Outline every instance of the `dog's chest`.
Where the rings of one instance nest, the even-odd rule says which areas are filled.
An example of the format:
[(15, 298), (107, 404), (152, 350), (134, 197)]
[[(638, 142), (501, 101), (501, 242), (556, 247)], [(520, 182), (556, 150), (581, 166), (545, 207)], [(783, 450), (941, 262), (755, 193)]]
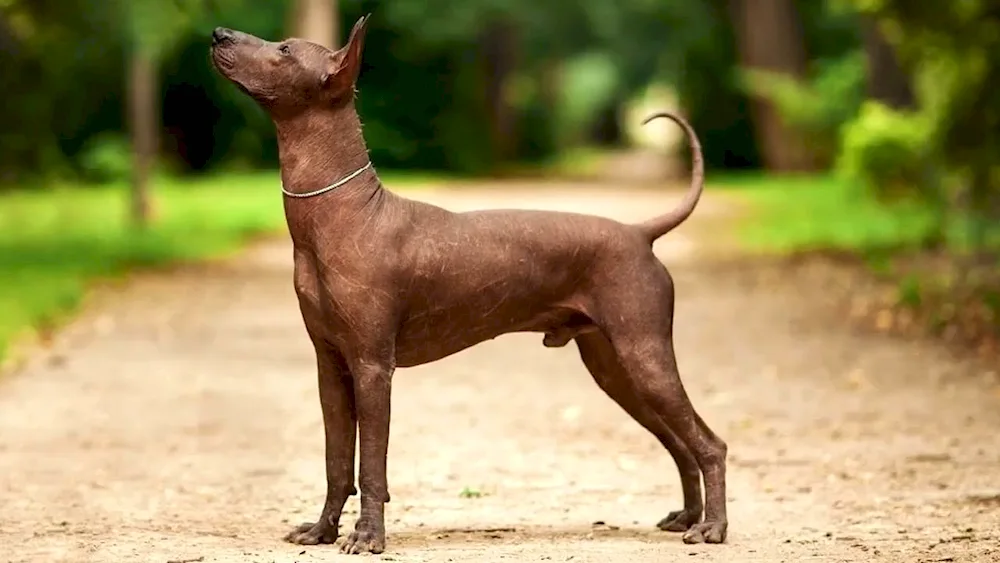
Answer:
[(368, 271), (348, 268), (324, 268), (308, 256), (296, 256), (294, 270), (294, 287), (304, 321), (312, 333), (324, 335), (329, 338), (363, 329), (374, 320), (381, 320), (385, 318), (383, 314), (390, 314), (392, 300), (388, 299), (389, 292), (379, 290), (380, 284), (374, 283)]
[(317, 267), (314, 261), (304, 253), (295, 253), (293, 284), (303, 315), (308, 325), (311, 320), (321, 318), (323, 307), (321, 300), (321, 290)]

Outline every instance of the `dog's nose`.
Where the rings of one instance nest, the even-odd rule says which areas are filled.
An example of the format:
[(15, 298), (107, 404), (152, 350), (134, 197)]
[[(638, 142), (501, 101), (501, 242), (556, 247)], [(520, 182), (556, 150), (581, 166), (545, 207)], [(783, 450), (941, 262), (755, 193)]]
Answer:
[(229, 41), (233, 39), (234, 35), (233, 31), (227, 28), (218, 27), (213, 30), (212, 36), (212, 44), (217, 45)]

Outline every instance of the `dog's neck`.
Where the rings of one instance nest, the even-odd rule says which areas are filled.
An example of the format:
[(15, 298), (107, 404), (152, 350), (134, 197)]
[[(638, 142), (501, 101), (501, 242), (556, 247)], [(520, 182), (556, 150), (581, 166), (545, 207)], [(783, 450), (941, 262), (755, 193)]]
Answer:
[[(322, 189), (342, 180), (369, 163), (368, 150), (362, 134), (361, 124), (352, 102), (339, 107), (323, 110), (308, 111), (294, 117), (275, 120), (281, 169), (281, 179), (284, 189), (293, 193), (307, 193)], [(369, 177), (374, 178), (374, 171), (367, 171), (349, 183), (370, 184)]]

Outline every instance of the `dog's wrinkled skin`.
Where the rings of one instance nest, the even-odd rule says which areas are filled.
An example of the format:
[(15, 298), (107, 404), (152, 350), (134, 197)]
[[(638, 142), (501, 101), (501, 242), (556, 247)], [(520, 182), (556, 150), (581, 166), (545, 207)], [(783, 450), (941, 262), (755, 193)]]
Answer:
[[(723, 543), (727, 530), (725, 479), (726, 446), (695, 413), (679, 378), (672, 341), (674, 289), (670, 275), (652, 252), (652, 242), (683, 222), (694, 209), (702, 192), (703, 166), (698, 139), (684, 119), (660, 113), (684, 127), (694, 152), (694, 175), (689, 193), (675, 211), (635, 226), (583, 214), (517, 210), (497, 210), (456, 213), (398, 196), (385, 189), (372, 168), (333, 191), (315, 197), (283, 199), (294, 250), (294, 284), (306, 330), (315, 348), (326, 443), (327, 494), (319, 521), (298, 526), (285, 539), (298, 545), (336, 542), (340, 516), (347, 497), (356, 493), (354, 469), (355, 440), (359, 438), (361, 509), (355, 528), (340, 548), (347, 553), (382, 552), (385, 547), (384, 504), (389, 501), (386, 476), (391, 384), (394, 369), (432, 362), (511, 331), (544, 333), (545, 346), (564, 346), (574, 338), (584, 364), (604, 391), (664, 445), (679, 467), (685, 509), (671, 513), (657, 525), (664, 530), (683, 531), (685, 543)], [(353, 28), (346, 46), (335, 52), (297, 38), (276, 43), (222, 28), (213, 33), (212, 58), (219, 72), (254, 98), (271, 116), (277, 129), (283, 186), (300, 194), (329, 186), (369, 163), (354, 100), (367, 19), (362, 17)], [(700, 476), (706, 481), (703, 505)]]

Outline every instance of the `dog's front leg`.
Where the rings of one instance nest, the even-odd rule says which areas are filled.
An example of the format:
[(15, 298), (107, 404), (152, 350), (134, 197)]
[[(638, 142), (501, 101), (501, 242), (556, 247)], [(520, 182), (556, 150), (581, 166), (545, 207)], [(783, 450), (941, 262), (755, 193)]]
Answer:
[(384, 504), (390, 501), (386, 476), (390, 418), (391, 379), (395, 368), (394, 354), (383, 350), (381, 353), (363, 354), (350, 363), (359, 422), (360, 448), (360, 477), (361, 501), (360, 514), (354, 530), (341, 547), (342, 552), (354, 554), (369, 552), (375, 554), (383, 552), (385, 548)]
[(325, 443), (325, 458), (327, 485), (326, 499), (319, 519), (314, 523), (305, 523), (290, 532), (284, 539), (289, 542), (302, 545), (333, 544), (338, 538), (340, 517), (347, 498), (357, 492), (354, 483), (354, 462), (357, 419), (353, 396), (353, 382), (341, 355), (320, 341), (315, 341), (317, 359), (319, 394), (324, 425)]

